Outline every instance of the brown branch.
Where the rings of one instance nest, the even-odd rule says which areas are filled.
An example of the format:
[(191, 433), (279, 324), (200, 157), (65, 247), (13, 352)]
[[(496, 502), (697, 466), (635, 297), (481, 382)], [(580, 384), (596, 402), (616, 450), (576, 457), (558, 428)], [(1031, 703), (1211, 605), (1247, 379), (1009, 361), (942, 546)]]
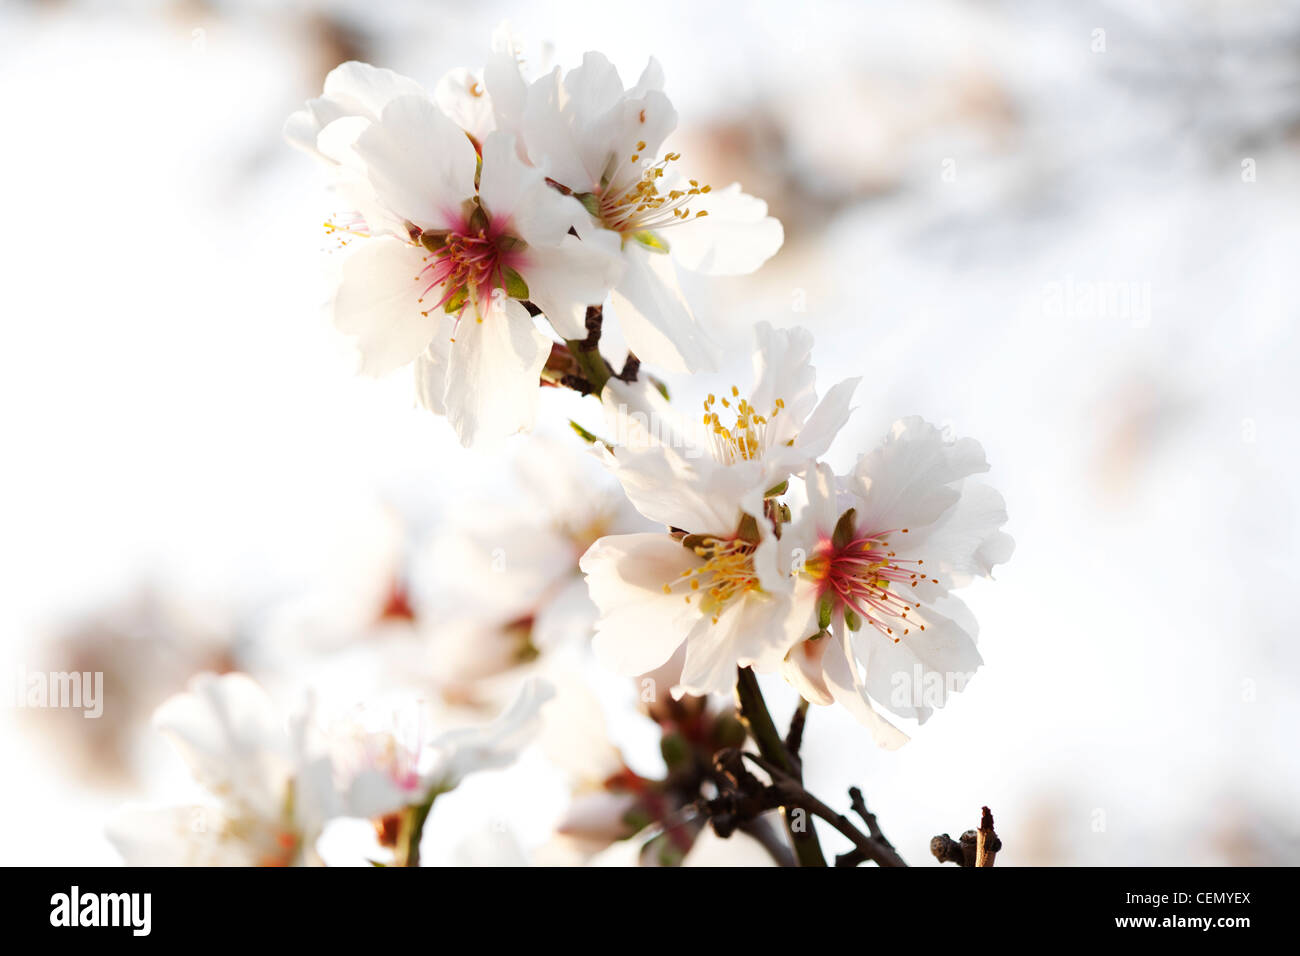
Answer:
[[(813, 815), (821, 818), (853, 843), (856, 853), (846, 854), (837, 859), (837, 866), (846, 866), (869, 860), (883, 867), (899, 867), (907, 865), (887, 841), (878, 840), (858, 830), (846, 816), (834, 810), (806, 790), (801, 782), (755, 753), (742, 754), (762, 768), (772, 778), (773, 788), (785, 804), (801, 807)], [(856, 856), (860, 857), (853, 863), (846, 862)]]
[(641, 365), (640, 359), (633, 353), (629, 351), (626, 356), (622, 370), (614, 377), (626, 383), (632, 383), (636, 381)]
[(933, 837), (930, 844), (930, 849), (933, 856), (941, 863), (951, 862), (959, 866), (966, 866), (965, 858), (961, 844), (951, 838), (949, 834), (945, 833)]
[(791, 757), (798, 761), (809, 704), (808, 700), (801, 696), (795, 712), (792, 716), (790, 725), (785, 740), (785, 746)]
[[(799, 774), (799, 762), (787, 750), (772, 719), (755, 675), (749, 667), (739, 667), (737, 674), (736, 694), (738, 715), (763, 756), (779, 765), (785, 774)], [(801, 866), (826, 866), (826, 861), (814, 827), (798, 828), (787, 806), (782, 806), (782, 814), (786, 828)]]

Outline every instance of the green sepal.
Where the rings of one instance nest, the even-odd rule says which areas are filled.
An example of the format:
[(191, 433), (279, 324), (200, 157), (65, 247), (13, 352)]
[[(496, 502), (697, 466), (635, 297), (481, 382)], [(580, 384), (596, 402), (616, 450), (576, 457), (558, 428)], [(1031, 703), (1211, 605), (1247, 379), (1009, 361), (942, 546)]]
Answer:
[(476, 203), (469, 218), (468, 227), (470, 231), (485, 231), (489, 225), (489, 220), (486, 212), (482, 207)]
[(834, 608), (834, 601), (831, 595), (827, 594), (822, 597), (818, 606), (818, 625), (820, 630), (824, 632), (830, 627)]
[(602, 441), (599, 437), (594, 434), (574, 420), (570, 419), (569, 423), (571, 427), (578, 435), (581, 438), (589, 444), (594, 444)]
[(835, 527), (832, 537), (832, 545), (837, 549), (844, 548), (856, 538), (856, 509), (850, 508), (840, 516)]
[(425, 231), (420, 234), (420, 242), (422, 246), (431, 252), (437, 252), (445, 246), (447, 237), (450, 232), (445, 231)]
[(444, 307), (444, 311), (449, 314), (454, 314), (459, 312), (465, 305), (468, 299), (468, 289), (462, 288), (458, 290), (449, 298)]
[(789, 483), (788, 479), (767, 490), (764, 494), (764, 498), (773, 498), (785, 493), (788, 489)]
[(506, 292), (512, 298), (523, 300), (528, 298), (529, 294), (528, 286), (520, 274), (512, 268), (506, 267), (503, 271)]

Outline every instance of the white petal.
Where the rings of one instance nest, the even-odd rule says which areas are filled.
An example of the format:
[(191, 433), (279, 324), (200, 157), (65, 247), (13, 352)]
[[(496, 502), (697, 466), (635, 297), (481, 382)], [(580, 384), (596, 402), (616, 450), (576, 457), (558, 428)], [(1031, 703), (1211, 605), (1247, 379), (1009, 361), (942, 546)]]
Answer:
[(542, 171), (521, 161), (516, 153), (514, 134), (496, 131), (484, 140), (479, 190), (483, 205), (497, 228), (505, 226), (509, 232), (531, 244), (539, 243), (556, 244), (564, 237), (577, 219), (586, 214), (576, 200), (562, 195), (547, 185)]
[(767, 216), (767, 203), (742, 192), (737, 183), (720, 190), (713, 190), (690, 207), (693, 214), (704, 209), (709, 214), (673, 226), (665, 232), (676, 261), (688, 269), (710, 275), (741, 275), (753, 272), (779, 250), (783, 242), (783, 229), (778, 219)]
[(459, 225), (463, 218), (463, 203), (475, 196), (474, 177), (478, 156), (467, 136), (426, 96), (401, 96), (387, 103), (378, 122), (371, 124), (358, 138), (354, 148), (366, 165), (371, 183), (383, 203), (396, 214), (425, 229), (434, 230), (450, 229)]
[(522, 254), (519, 271), (528, 287), (530, 300), (541, 309), (560, 336), (566, 339), (584, 338), (586, 308), (603, 302), (622, 272), (623, 262), (617, 251), (617, 239), (607, 233), (580, 240), (566, 234), (554, 246), (530, 245)]
[(423, 88), (417, 81), (388, 69), (380, 68), (358, 61), (348, 61), (334, 68), (326, 77), (323, 88), (324, 98), (338, 105), (345, 115), (357, 115), (377, 118), (389, 102), (401, 96), (424, 94)]
[(590, 594), (600, 613), (593, 649), (604, 666), (629, 677), (644, 674), (667, 662), (699, 616), (697, 610), (685, 601), (682, 593), (664, 594), (664, 585), (679, 580), (682, 572), (701, 563), (700, 559), (666, 534), (645, 533), (604, 537), (593, 543), (579, 563), (586, 576)]
[(647, 64), (638, 80), (637, 84), (628, 91), (629, 97), (639, 97), (651, 91), (662, 91), (665, 81), (663, 68), (657, 59), (653, 56), (648, 59)]
[(456, 322), (454, 317), (445, 313), (436, 313), (436, 331), (427, 348), (416, 359), (413, 365), (417, 398), (423, 407), (439, 415), (446, 415), (445, 397), (447, 374), (450, 357), (451, 341), (455, 334)]
[(585, 581), (577, 577), (564, 585), (558, 593), (545, 603), (537, 614), (532, 633), (532, 643), (540, 650), (544, 652), (574, 641), (585, 642), (594, 631), (598, 613), (590, 598)]
[(416, 81), (389, 70), (350, 60), (338, 66), (327, 75), (322, 97), (308, 101), (305, 108), (289, 117), (284, 130), (287, 139), (295, 146), (333, 161), (338, 161), (319, 146), (318, 136), (328, 125), (346, 116), (376, 120), (389, 101), (401, 95), (423, 95), (423, 89)]
[(344, 815), (366, 819), (371, 819), (395, 812), (422, 798), (424, 794), (418, 790), (400, 787), (387, 773), (376, 770), (367, 770), (359, 773), (352, 779), (344, 796)]
[(819, 705), (831, 705), (834, 700), (823, 675), (823, 660), (828, 646), (834, 645), (834, 639), (828, 636), (819, 639), (802, 641), (788, 652), (783, 669), (783, 676), (806, 700)]
[(848, 644), (849, 635), (837, 635), (832, 638), (836, 643), (826, 649), (823, 658), (823, 677), (825, 684), (837, 702), (846, 708), (858, 721), (869, 728), (876, 744), (886, 749), (896, 749), (909, 740), (908, 736), (875, 711), (859, 678)]
[(277, 812), (292, 770), (285, 724), (265, 692), (248, 675), (233, 673), (218, 677), (207, 673), (192, 680), (189, 690), (170, 698), (159, 707), (153, 718), (155, 727), (168, 736), (188, 765), (196, 780), (211, 792), (236, 801), (268, 818)]
[(590, 51), (584, 54), (582, 64), (568, 72), (564, 79), (564, 88), (569, 100), (565, 107), (578, 117), (595, 118), (611, 109), (624, 94), (622, 82), (615, 67), (602, 53)]
[(383, 375), (414, 360), (429, 344), (438, 325), (438, 317), (424, 315), (420, 298), (425, 286), (419, 274), (424, 267), (425, 253), (419, 248), (390, 236), (357, 241), (343, 264), (341, 280), (333, 301), (334, 325), (353, 339), (361, 357), (361, 372), (368, 375)]
[(527, 92), (526, 84), (520, 70), (519, 62), (509, 40), (502, 36), (500, 45), (494, 40), (494, 50), (487, 62), (484, 72), (484, 82), (492, 102), (497, 128), (517, 132), (521, 131)]
[(444, 734), (431, 744), (431, 748), (440, 753), (441, 759), (436, 769), (427, 776), (426, 783), (446, 787), (456, 786), (466, 775), (477, 771), (502, 768), (513, 762), (521, 751), (532, 742), (542, 727), (540, 712), (544, 704), (554, 697), (554, 688), (548, 682), (534, 678), (525, 682), (511, 705), (491, 723), (482, 727), (459, 728)]
[(481, 143), (495, 127), (495, 121), (492, 100), (488, 95), (482, 77), (465, 68), (456, 68), (444, 75), (435, 88), (434, 98), (438, 105), (450, 119)]
[[(603, 175), (608, 177), (604, 195), (621, 195), (639, 184), (647, 167), (660, 156), (662, 143), (677, 125), (677, 115), (667, 96), (657, 90), (648, 90), (642, 95), (626, 97), (599, 122), (600, 152), (592, 151), (588, 162), (591, 167), (599, 166)], [(661, 193), (668, 191), (661, 186)]]
[(601, 169), (588, 169), (579, 139), (594, 118), (582, 118), (583, 129), (575, 130), (574, 125), (580, 121), (565, 113), (567, 96), (558, 67), (527, 88), (524, 108), (520, 118), (523, 140), (533, 163), (545, 167), (548, 176), (575, 192), (591, 192), (599, 187)]
[[(815, 544), (821, 536), (830, 536), (844, 509), (840, 508), (836, 479), (829, 465), (822, 463), (805, 475), (807, 505), (794, 526), (801, 538), (800, 543), (807, 548)], [(807, 550), (806, 556), (811, 557)]]
[(348, 116), (332, 122), (320, 132), (317, 141), (321, 153), (335, 162), (330, 187), (339, 197), (344, 208), (359, 213), (371, 235), (391, 235), (405, 240), (409, 233), (405, 220), (388, 209), (380, 199), (369, 179), (365, 163), (357, 153), (355, 147), (358, 139), (372, 124), (371, 120), (355, 116)]
[(825, 454), (851, 414), (850, 402), (861, 379), (856, 377), (839, 382), (827, 392), (799, 431), (796, 444), (802, 458), (816, 459)]
[(469, 446), (482, 439), (492, 440), (531, 428), (535, 419), (539, 396), (539, 379), (542, 368), (550, 353), (551, 341), (538, 330), (528, 312), (515, 300), (495, 298), (476, 315), (473, 309), (467, 309), (457, 328), (455, 342), (451, 345), (445, 397), (446, 415), (464, 445)]
[(874, 451), (861, 457), (852, 472), (856, 492), (864, 499), (858, 513), (859, 526), (869, 531), (885, 531), (903, 527), (922, 526), (934, 521), (958, 500), (959, 493), (953, 484), (968, 475), (989, 470), (981, 445), (972, 439), (947, 440), (939, 429), (917, 416), (896, 422), (884, 443)]
[[(742, 461), (730, 466), (719, 464), (708, 453), (689, 448), (680, 450), (662, 445), (640, 443), (619, 446), (612, 452), (602, 451), (602, 458), (620, 483), (633, 506), (649, 520), (694, 533), (725, 535), (735, 530), (743, 514), (762, 515), (763, 469), (758, 461)], [(620, 437), (633, 434), (631, 429), (619, 427)]]
[(697, 323), (678, 286), (672, 263), (668, 256), (647, 250), (634, 240), (625, 244), (623, 251), (626, 267), (612, 294), (613, 309), (630, 348), (642, 361), (668, 372), (710, 371), (716, 368), (716, 347)]
[(181, 866), (250, 866), (256, 863), (250, 847), (238, 841), (221, 838), (227, 822), (215, 808), (199, 805), (156, 808), (128, 805), (113, 815), (106, 828), (106, 836), (121, 855), (126, 866), (170, 867)]
[(725, 609), (716, 623), (707, 617), (698, 620), (687, 636), (686, 654), (679, 685), (673, 688), (673, 695), (678, 698), (685, 694), (702, 695), (711, 693), (726, 694), (735, 686), (738, 661), (737, 648), (733, 640), (739, 632), (744, 601)]
[(959, 501), (933, 525), (919, 529), (916, 540), (907, 542), (908, 551), (922, 558), (929, 575), (938, 577), (945, 589), (967, 584), (974, 577), (989, 577), (995, 565), (1006, 562), (1014, 550), (1014, 540), (1000, 529), (1007, 519), (1005, 502), (1001, 494), (982, 482), (969, 481), (962, 483)]
[[(935, 708), (945, 704), (951, 691), (960, 691), (982, 663), (974, 639), (977, 632), (974, 620), (966, 606), (956, 598), (946, 597), (909, 614), (910, 633), (896, 643), (867, 625), (852, 638), (852, 644), (863, 666), (863, 683), (871, 697), (895, 714), (914, 718), (923, 723)], [(918, 624), (925, 624), (925, 631), (919, 630)]]
[[(777, 329), (766, 321), (759, 321), (754, 328), (756, 346), (753, 358), (754, 382), (749, 401), (759, 413), (769, 417), (770, 443), (783, 444), (798, 433), (816, 406), (816, 374), (811, 362), (813, 338), (809, 331), (800, 327)], [(778, 415), (773, 413), (778, 399), (784, 403)]]

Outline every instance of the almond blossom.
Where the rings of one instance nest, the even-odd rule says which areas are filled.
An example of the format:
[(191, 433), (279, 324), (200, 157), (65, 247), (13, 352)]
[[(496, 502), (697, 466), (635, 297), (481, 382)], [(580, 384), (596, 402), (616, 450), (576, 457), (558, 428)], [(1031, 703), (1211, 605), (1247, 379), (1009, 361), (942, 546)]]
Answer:
[(479, 707), (515, 690), (522, 676), (532, 670), (549, 671), (557, 654), (568, 647), (585, 651), (597, 617), (577, 562), (595, 540), (605, 535), (644, 529), (650, 525), (630, 505), (618, 486), (591, 457), (570, 444), (534, 437), (523, 443), (513, 464), (515, 477), (505, 501), (464, 502), (468, 506), (432, 538), (415, 573), (427, 583), (436, 623), (429, 638), (434, 681), (448, 703)]
[[(604, 394), (614, 428), (627, 442), (601, 454), (635, 507), (648, 518), (667, 526), (668, 532), (609, 536), (596, 541), (581, 561), (593, 600), (601, 611), (594, 647), (598, 656), (616, 671), (635, 676), (664, 664), (684, 642), (686, 649), (682, 674), (673, 694), (729, 692), (737, 665), (776, 669), (789, 646), (784, 619), (791, 609), (792, 578), (780, 565), (774, 522), (777, 504), (769, 499), (803, 464), (824, 452), (847, 417), (856, 379), (839, 383), (817, 402), (809, 332), (798, 329), (783, 331), (761, 322), (756, 329), (755, 384), (747, 398), (735, 387), (720, 397), (708, 395), (700, 419), (684, 422), (650, 386), (630, 388), (611, 381)], [(617, 398), (635, 401), (635, 411)]]
[(552, 685), (534, 678), (523, 684), (513, 702), (492, 723), (454, 728), (426, 739), (424, 724), (417, 714), (411, 722), (395, 718), (385, 719), (380, 727), (370, 727), (359, 721), (336, 735), (336, 744), (345, 777), (342, 787), (344, 813), (351, 816), (380, 819), (412, 805), (431, 803), (437, 795), (454, 789), (468, 773), (499, 768), (510, 765), (540, 730), (540, 709), (555, 695)]
[(625, 89), (617, 70), (600, 52), (588, 52), (579, 66), (565, 73), (558, 67), (530, 83), (525, 81), (512, 48), (499, 42), (484, 76), (500, 128), (515, 129), (531, 163), (545, 168), (549, 179), (580, 199), (590, 216), (576, 228), (581, 237), (615, 236), (625, 267), (613, 291), (612, 304), (631, 350), (643, 360), (669, 371), (694, 371), (714, 367), (716, 349), (706, 331), (699, 326), (677, 283), (675, 264), (706, 275), (738, 275), (753, 272), (781, 248), (784, 236), (780, 222), (767, 214), (766, 203), (744, 193), (736, 182), (717, 190), (682, 171), (680, 153), (662, 148), (677, 122), (677, 115), (664, 90), (664, 71), (653, 57), (633, 86)]
[(1008, 518), (1001, 494), (970, 476), (989, 470), (982, 448), (973, 438), (953, 439), (916, 416), (897, 421), (881, 446), (861, 457), (849, 476), (837, 480), (826, 464), (808, 474), (806, 511), (784, 529), (781, 543), (785, 558), (799, 571), (791, 620), (800, 642), (790, 650), (783, 670), (788, 680), (813, 704), (841, 703), (870, 729), (880, 745), (893, 748), (908, 740), (905, 734), (874, 710), (873, 701), (894, 714), (922, 722), (956, 690), (961, 690), (982, 661), (974, 643), (979, 629), (967, 606), (950, 592), (1008, 560), (1015, 544), (1000, 528)]
[(155, 714), (154, 725), (170, 738), (198, 783), (215, 798), (211, 803), (160, 809), (135, 806), (123, 809), (109, 826), (109, 838), (130, 865), (282, 866), (320, 863), (314, 847), (326, 821), (339, 811), (331, 761), (325, 754), (308, 749), (307, 736), (308, 715), (305, 711), (286, 724), (263, 689), (244, 673), (200, 675), (191, 682), (189, 690), (166, 701)]
[(513, 135), (494, 131), (478, 147), (411, 79), (351, 62), (330, 73), (324, 96), (290, 119), (286, 132), (292, 141), (307, 146), (332, 165), (335, 189), (357, 211), (356, 219), (332, 226), (351, 245), (333, 301), (334, 322), (358, 345), (363, 373), (381, 375), (414, 361), (420, 401), (433, 411), (447, 417), (465, 444), (530, 428), (535, 417), (539, 376), (552, 342), (521, 302), (533, 303), (563, 338), (581, 337), (586, 306), (601, 302), (621, 271), (616, 241), (595, 235), (584, 242), (574, 234), (587, 215), (579, 202), (549, 186), (543, 171), (520, 160)]

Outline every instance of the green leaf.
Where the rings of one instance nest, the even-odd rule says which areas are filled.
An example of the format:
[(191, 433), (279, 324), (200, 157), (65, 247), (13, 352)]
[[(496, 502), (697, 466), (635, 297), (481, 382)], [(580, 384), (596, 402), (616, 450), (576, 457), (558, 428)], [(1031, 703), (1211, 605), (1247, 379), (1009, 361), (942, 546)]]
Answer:
[(633, 234), (632, 238), (639, 243), (651, 251), (661, 254), (667, 254), (670, 250), (668, 243), (655, 233), (649, 230), (645, 230)]
[(582, 193), (580, 194), (574, 194), (579, 201), (589, 214), (596, 218), (600, 218), (600, 202), (597, 196), (592, 193)]
[(855, 611), (845, 607), (844, 614), (845, 623), (849, 630), (853, 632), (860, 630), (862, 623), (861, 619)]
[(507, 293), (511, 298), (520, 299), (527, 299), (529, 295), (528, 286), (520, 274), (512, 268), (506, 267), (504, 270), (505, 286)]
[(841, 515), (835, 527), (832, 537), (832, 545), (837, 549), (844, 548), (857, 538), (856, 523), (856, 511), (853, 507)]
[(660, 380), (650, 376), (650, 382), (666, 401), (670, 400), (669, 390), (667, 384)]

